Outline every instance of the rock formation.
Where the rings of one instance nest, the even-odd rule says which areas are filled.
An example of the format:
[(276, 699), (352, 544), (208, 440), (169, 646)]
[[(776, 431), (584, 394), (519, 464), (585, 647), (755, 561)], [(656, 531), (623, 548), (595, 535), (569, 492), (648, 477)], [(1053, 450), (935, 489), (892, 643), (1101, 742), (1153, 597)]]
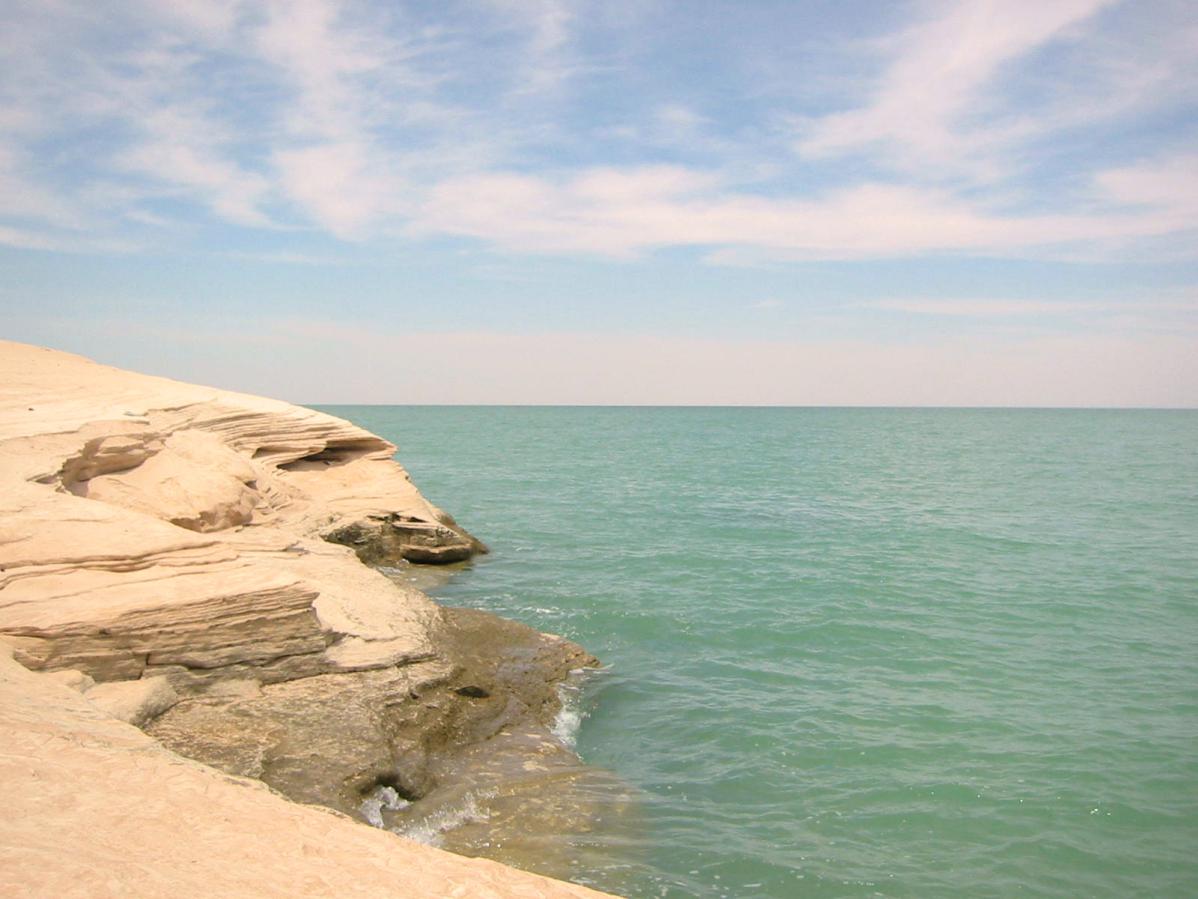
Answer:
[[(486, 741), (528, 731), (552, 744), (549, 727), (559, 703), (556, 683), (596, 661), (574, 644), (480, 612), (442, 609), (421, 593), (362, 564), (459, 561), (486, 548), (420, 494), (393, 458), (395, 446), (345, 421), (289, 404), (125, 372), (45, 349), (0, 341), (0, 638), (30, 675), (5, 662), (4, 686), (22, 707), (3, 705), (5, 792), (33, 788), (20, 765), (42, 732), (63, 757), (58, 775), (49, 759), (46, 777), (99, 778), (97, 790), (121, 791), (145, 767), (187, 785), (189, 799), (165, 792), (140, 797), (154, 811), (137, 831), (157, 851), (153, 814), (193, 822), (223, 808), (228, 832), (210, 832), (217, 853), (269, 826), (272, 855), (280, 826), (253, 822), (251, 811), (295, 823), (299, 835), (291, 839), (324, 895), (343, 882), (341, 846), (383, 883), (406, 868), (386, 854), (416, 851), (397, 837), (283, 802), (264, 790), (242, 790), (230, 776), (255, 777), (288, 797), (382, 823), (382, 809), (419, 799), (442, 784), (448, 768), (467, 769)], [(437, 857), (455, 882), (401, 895), (585, 895), (587, 890), (486, 867), (487, 887), (466, 889), (468, 861)], [(284, 894), (299, 875), (287, 862), (262, 859), (263, 894)], [(73, 833), (72, 854), (93, 826), (56, 807), (45, 823)], [(88, 882), (134, 885), (106, 867), (104, 848), (96, 842), (83, 853), (98, 872)], [(5, 849), (32, 866), (39, 847), (6, 838)], [(312, 853), (305, 841), (328, 832), (339, 848)], [(70, 889), (33, 889), (26, 892), (69, 896)], [(222, 770), (181, 761), (171, 750)], [(142, 726), (158, 743), (127, 726)]]
[(334, 812), (290, 802), (255, 780), (236, 778), (174, 754), (134, 727), (115, 720), (73, 690), (50, 677), (29, 672), (0, 652), (0, 778), (6, 807), (0, 819), (0, 896), (66, 899), (233, 897), (467, 897), (471, 899), (601, 897), (593, 890), (532, 875), (488, 861), (452, 855), (352, 821)]

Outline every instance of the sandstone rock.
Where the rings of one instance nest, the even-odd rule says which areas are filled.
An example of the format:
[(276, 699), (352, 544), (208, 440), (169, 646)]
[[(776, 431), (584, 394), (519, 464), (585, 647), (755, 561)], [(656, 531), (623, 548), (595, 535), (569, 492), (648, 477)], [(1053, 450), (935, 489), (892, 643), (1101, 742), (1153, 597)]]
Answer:
[(164, 676), (141, 680), (103, 683), (93, 686), (86, 694), (88, 700), (114, 718), (141, 727), (179, 702), (178, 695)]
[(176, 432), (153, 442), (154, 451), (124, 471), (108, 474), (94, 474), (86, 480), (70, 482), (68, 489), (81, 496), (149, 514), (189, 530), (202, 532), (223, 530), (250, 522), (259, 498), (254, 488), (257, 475), (250, 461), (224, 444), (215, 434), (194, 430)]
[(147, 899), (207, 899), (211, 897), (478, 897), (482, 899), (598, 899), (604, 894), (481, 860), (453, 855), (350, 820), (335, 812), (289, 802), (257, 781), (232, 777), (169, 752), (142, 732), (103, 713), (76, 692), (25, 670), (0, 652), (0, 780), (6, 805), (0, 823), (0, 896), (64, 899), (116, 899), (133, 895)]
[(72, 669), (66, 669), (52, 672), (47, 672), (43, 676), (48, 679), (82, 693), (86, 692), (95, 685), (94, 679), (79, 671)]
[[(440, 610), (426, 595), (361, 564), (460, 561), (486, 548), (416, 491), (386, 441), (340, 419), (289, 404), (120, 371), (71, 355), (0, 341), (0, 632), (17, 662), (50, 676), (8, 672), (6, 684), (26, 699), (1, 709), (1, 783), (29, 817), (12, 839), (1, 832), (0, 894), (26, 894), (34, 882), (39, 895), (380, 894), (402, 868), (406, 895), (593, 895), (486, 866), (469, 866), (460, 880), (414, 877), (411, 863), (379, 862), (398, 842), (356, 844), (347, 822), (298, 807), (173, 755), (115, 719), (140, 724), (167, 746), (233, 774), (260, 778), (290, 798), (361, 815), (363, 799), (388, 789), (407, 800), (452, 789), (451, 781), (487, 756), (478, 747), (513, 727), (544, 743), (559, 700), (554, 686), (573, 667), (595, 663), (578, 647), (483, 613)], [(33, 879), (64, 842), (71, 846), (73, 881), (4, 881), (14, 869)], [(55, 747), (31, 782), (22, 761), (40, 735)], [(131, 852), (139, 858), (136, 875), (121, 876), (121, 859)], [(57, 679), (88, 691), (68, 702)], [(71, 788), (41, 784), (43, 777), (73, 778)], [(284, 841), (301, 859), (275, 861)], [(179, 822), (187, 821), (189, 841), (172, 839)], [(379, 802), (379, 818), (399, 804)], [(199, 858), (181, 843), (207, 847)]]
[(439, 657), (402, 666), (323, 675), (267, 685), (249, 696), (209, 691), (179, 703), (148, 726), (148, 731), (169, 748), (237, 775), (257, 777), (289, 797), (357, 814), (365, 796), (378, 785), (392, 785), (408, 801), (426, 795), (447, 777), (432, 775), (434, 765), (452, 766), (452, 758), (512, 725), (540, 731), (546, 740), (560, 701), (555, 685), (571, 670), (597, 662), (577, 645), (477, 610), (445, 609), (434, 635)]
[(288, 404), (119, 371), (71, 355), (0, 341), (0, 632), (18, 638), (21, 663), (39, 670), (78, 668), (99, 681), (138, 679), (163, 674), (184, 694), (206, 688), (219, 679), (252, 677), (265, 683), (428, 658), (435, 606), (416, 590), (404, 591), (323, 538), (347, 529), (377, 530), (399, 520), (424, 530), (459, 558), (483, 547), (420, 495), (392, 456), (393, 445), (342, 420)]

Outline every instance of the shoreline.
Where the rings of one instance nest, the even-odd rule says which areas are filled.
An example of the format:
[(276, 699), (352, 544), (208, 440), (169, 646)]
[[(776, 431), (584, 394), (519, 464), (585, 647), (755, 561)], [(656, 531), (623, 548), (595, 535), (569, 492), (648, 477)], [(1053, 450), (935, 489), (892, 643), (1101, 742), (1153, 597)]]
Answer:
[[(462, 788), (508, 790), (507, 774), (528, 765), (590, 772), (553, 732), (569, 672), (599, 664), (578, 645), (483, 612), (439, 607), (420, 591), (374, 569), (379, 566), (459, 562), (487, 548), (419, 493), (393, 455), (395, 446), (343, 420), (288, 404), (125, 372), (51, 350), (0, 341), (0, 448), (5, 492), (0, 507), (0, 640), (33, 675), (6, 671), (6, 680), (29, 692), (30, 677), (58, 691), (45, 710), (60, 715), (66, 741), (80, 708), (90, 709), (118, 734), (138, 724), (165, 758), (187, 757), (210, 778), (251, 778), (295, 802), (322, 805), (360, 821), (394, 827), (397, 817), (425, 814), (425, 807)], [(4, 841), (32, 866), (31, 830), (63, 827), (70, 810), (53, 809), (27, 819)], [(537, 895), (599, 895), (580, 886), (539, 883)], [(501, 868), (517, 896), (532, 875)], [(143, 796), (146, 805), (171, 805), (170, 795)], [(17, 790), (19, 774), (7, 770), (0, 781)], [(90, 862), (120, 879), (118, 863)], [(119, 767), (125, 755), (115, 748), (103, 757)], [(19, 722), (9, 722), (9, 741), (22, 739)], [(202, 809), (179, 809), (180, 818), (203, 816)]]

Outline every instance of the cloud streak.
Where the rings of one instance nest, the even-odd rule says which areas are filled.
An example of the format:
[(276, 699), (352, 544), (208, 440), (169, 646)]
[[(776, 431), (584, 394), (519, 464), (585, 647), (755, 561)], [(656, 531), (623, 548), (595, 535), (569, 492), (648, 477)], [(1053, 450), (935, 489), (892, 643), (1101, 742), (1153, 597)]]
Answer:
[(429, 231), (477, 238), (517, 253), (591, 253), (619, 258), (669, 246), (754, 249), (765, 259), (863, 259), (943, 252), (1007, 255), (1046, 252), (1088, 241), (1122, 241), (1165, 234), (1190, 223), (1188, 208), (1162, 187), (1175, 177), (1171, 170), (1147, 179), (1148, 191), (1133, 172), (1114, 175), (1112, 181), (1127, 187), (1111, 197), (1125, 204), (1132, 193), (1145, 209), (1101, 214), (1014, 214), (963, 201), (942, 190), (873, 183), (832, 192), (814, 199), (781, 199), (731, 191), (703, 173), (673, 167), (626, 170), (596, 169), (562, 179), (510, 174), (474, 175), (437, 185), (420, 215), (421, 226)]
[(879, 44), (892, 57), (873, 96), (865, 106), (829, 115), (813, 121), (797, 144), (803, 154), (821, 156), (886, 144), (889, 155), (901, 165), (923, 170), (930, 166), (989, 169), (994, 163), (987, 146), (1010, 139), (1024, 130), (1024, 123), (1002, 120), (977, 125), (977, 108), (986, 102), (985, 92), (1004, 67), (1051, 41), (1069, 37), (1070, 30), (1112, 4), (1113, 0), (1060, 0), (1051, 4), (1032, 0), (968, 0), (940, 5), (938, 14)]
[[(3, 64), (18, 77), (0, 92), (0, 122), (12, 125), (0, 147), (1, 243), (50, 248), (65, 239), (148, 244), (173, 221), (395, 246), (463, 237), (501, 254), (635, 258), (670, 249), (691, 249), (711, 262), (749, 264), (970, 254), (1033, 258), (1142, 253), (1156, 241), (1175, 247), (1195, 228), (1197, 171), (1185, 128), (1151, 146), (1093, 155), (1062, 178), (1036, 168), (1035, 142), (1056, 131), (1127, 114), (1127, 104), (1079, 104), (1066, 115), (1066, 94), (1028, 101), (1019, 91), (1098, 72), (1100, 85), (1134, 83), (1128, 97), (1169, 82), (1175, 107), (1198, 90), (1183, 50), (1194, 46), (1181, 21), (1162, 58), (1133, 78), (1096, 59), (1106, 44), (1124, 48), (1107, 19), (1124, 8), (1112, 0), (990, 0), (914, 5), (917, 18), (867, 44), (878, 78), (855, 99), (831, 94), (813, 111), (754, 101), (723, 115), (692, 97), (636, 93), (659, 76), (656, 53), (673, 39), (668, 28), (577, 0), (429, 7), (318, 0), (258, 4), (229, 0), (175, 4), (123, 3), (100, 15), (79, 2), (62, 1), (18, 14)], [(797, 158), (758, 138), (783, 119), (801, 122)], [(629, 69), (594, 47), (599, 28)], [(634, 29), (648, 50), (639, 65), (631, 50)], [(1061, 72), (1035, 62), (1052, 50)], [(1164, 18), (1178, 14), (1165, 2), (1152, 8)], [(605, 120), (594, 110), (609, 107), (620, 114)], [(757, 85), (739, 84), (749, 99)]]

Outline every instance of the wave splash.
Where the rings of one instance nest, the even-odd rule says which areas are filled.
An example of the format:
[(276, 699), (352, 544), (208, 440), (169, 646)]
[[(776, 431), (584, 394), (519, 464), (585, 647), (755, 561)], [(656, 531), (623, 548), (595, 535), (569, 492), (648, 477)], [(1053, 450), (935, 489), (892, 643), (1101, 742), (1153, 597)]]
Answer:
[(583, 723), (589, 713), (583, 702), (585, 681), (587, 674), (586, 669), (575, 669), (570, 672), (570, 678), (556, 685), (560, 704), (560, 708), (550, 728), (550, 733), (566, 747), (572, 750), (576, 749), (577, 739)]
[(389, 786), (379, 786), (366, 797), (359, 806), (359, 811), (368, 823), (377, 828), (382, 828), (386, 826), (382, 813), (383, 808), (393, 812), (402, 810), (412, 805), (409, 801), (401, 798), (396, 790)]
[(469, 824), (483, 824), (491, 817), (478, 803), (494, 797), (493, 793), (489, 791), (480, 793), (467, 793), (458, 804), (446, 806), (417, 822), (406, 827), (398, 826), (391, 828), (392, 832), (396, 833), (414, 841), (439, 848), (444, 846), (445, 834)]

